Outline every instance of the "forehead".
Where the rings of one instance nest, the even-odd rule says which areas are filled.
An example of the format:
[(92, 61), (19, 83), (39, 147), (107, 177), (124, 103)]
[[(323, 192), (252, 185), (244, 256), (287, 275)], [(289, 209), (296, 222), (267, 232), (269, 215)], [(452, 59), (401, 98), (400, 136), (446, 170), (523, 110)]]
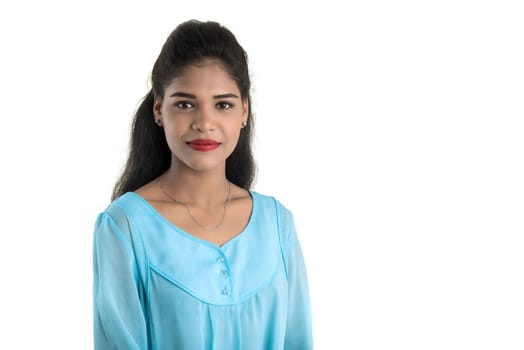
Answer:
[(166, 88), (167, 91), (174, 92), (182, 92), (196, 94), (205, 94), (240, 93), (237, 84), (227, 71), (222, 63), (217, 60), (206, 59), (200, 62), (190, 65), (184, 69), (180, 75), (174, 78)]

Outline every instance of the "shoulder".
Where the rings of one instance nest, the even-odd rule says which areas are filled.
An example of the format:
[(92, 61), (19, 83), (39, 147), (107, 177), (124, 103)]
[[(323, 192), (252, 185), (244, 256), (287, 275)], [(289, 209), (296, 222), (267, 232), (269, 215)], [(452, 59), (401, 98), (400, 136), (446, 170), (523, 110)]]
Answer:
[(119, 228), (122, 229), (128, 228), (130, 220), (144, 210), (141, 202), (144, 201), (140, 196), (133, 192), (129, 192), (122, 195), (110, 203), (103, 211), (99, 213), (97, 220), (97, 225), (99, 225), (101, 221), (108, 221)]
[(275, 215), (277, 219), (277, 224), (279, 227), (280, 231), (286, 232), (290, 230), (294, 230), (294, 222), (293, 215), (290, 209), (274, 196), (264, 194), (254, 191), (250, 191), (254, 201), (259, 207), (260, 210), (265, 212), (270, 215)]
[(284, 212), (288, 214), (291, 214), (291, 210), (277, 198), (274, 196), (260, 193), (256, 191), (251, 190), (250, 192), (254, 200), (261, 204), (275, 208), (280, 211)]
[(123, 214), (131, 208), (136, 206), (140, 204), (141, 197), (137, 194), (133, 192), (127, 192), (122, 195), (114, 200), (105, 208), (101, 214), (106, 214), (112, 216), (118, 216)]
[(125, 247), (129, 254), (135, 254), (136, 251), (143, 251), (143, 242), (141, 228), (143, 217), (150, 217), (147, 213), (147, 209), (145, 200), (134, 192), (129, 192), (122, 195), (109, 204), (106, 209), (99, 213), (95, 224), (94, 233), (94, 240), (96, 249), (112, 249), (116, 244)]

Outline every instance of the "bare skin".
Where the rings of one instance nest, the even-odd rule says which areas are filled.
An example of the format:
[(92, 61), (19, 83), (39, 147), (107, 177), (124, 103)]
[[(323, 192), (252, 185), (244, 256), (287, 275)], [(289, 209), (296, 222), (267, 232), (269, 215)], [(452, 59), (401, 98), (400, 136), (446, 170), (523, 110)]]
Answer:
[[(170, 199), (160, 190), (156, 181), (154, 181), (137, 190), (136, 193), (143, 197), (161, 215), (172, 224), (186, 232), (198, 238), (209, 242), (218, 246), (221, 246), (242, 232), (249, 222), (252, 210), (252, 199), (247, 191), (232, 184), (231, 189), (230, 200), (227, 206), (223, 222), (218, 229), (212, 230), (205, 230), (194, 222), (183, 205), (177, 204)], [(214, 203), (210, 202), (206, 205), (199, 205), (194, 201), (184, 201), (190, 207), (194, 216), (201, 224), (209, 226), (217, 225), (220, 221), (223, 212), (225, 199), (227, 195), (227, 189), (224, 188), (220, 191), (223, 197)], [(166, 188), (169, 194), (178, 200), (171, 191)]]
[[(220, 223), (228, 193), (228, 182), (225, 176), (225, 162), (237, 144), (243, 122), (247, 121), (248, 111), (247, 101), (242, 100), (236, 83), (216, 60), (208, 60), (189, 67), (166, 88), (163, 97), (155, 99), (154, 116), (164, 130), (172, 155), (171, 166), (168, 171), (159, 177), (160, 182), (169, 195), (190, 207), (193, 215), (200, 224), (207, 226), (215, 226)], [(187, 233), (216, 245), (221, 246), (242, 232), (248, 223), (251, 216), (253, 205), (251, 195), (245, 190), (231, 183), (230, 199), (226, 207), (224, 219), (218, 228), (210, 230), (202, 228), (193, 220), (184, 206), (175, 202), (164, 193), (156, 179), (135, 191), (142, 197), (162, 216), (169, 222)], [(195, 139), (211, 139), (219, 142), (220, 146), (215, 150), (203, 152), (192, 149), (187, 143)]]

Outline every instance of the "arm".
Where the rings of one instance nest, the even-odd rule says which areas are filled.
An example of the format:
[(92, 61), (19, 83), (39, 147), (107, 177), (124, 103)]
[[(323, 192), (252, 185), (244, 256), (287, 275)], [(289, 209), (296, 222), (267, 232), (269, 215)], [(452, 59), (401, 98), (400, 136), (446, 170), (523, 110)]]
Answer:
[(297, 237), (293, 220), (291, 213), (287, 212), (285, 220), (288, 224), (283, 227), (288, 227), (287, 269), (288, 273), (288, 310), (286, 335), (284, 348), (287, 350), (307, 350), (313, 348), (312, 331), (312, 325), (308, 284), (305, 263), (299, 241)]
[(147, 337), (146, 324), (141, 295), (141, 285), (137, 266), (131, 243), (114, 221), (106, 212), (99, 216), (95, 226), (94, 238), (93, 263), (94, 332), (94, 341), (95, 349), (147, 349)]

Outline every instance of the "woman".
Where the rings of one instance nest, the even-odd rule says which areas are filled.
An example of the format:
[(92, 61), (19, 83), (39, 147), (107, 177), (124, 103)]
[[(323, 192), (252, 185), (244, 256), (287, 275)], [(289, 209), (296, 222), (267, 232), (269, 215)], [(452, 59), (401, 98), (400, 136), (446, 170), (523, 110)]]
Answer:
[(137, 110), (133, 125), (129, 157), (122, 175), (115, 187), (111, 204), (97, 219), (94, 236), (94, 327), (95, 349), (312, 349), (311, 320), (306, 272), (291, 213), (275, 199), (250, 190), (255, 170), (251, 149), (252, 116), (250, 106), (250, 84), (246, 54), (230, 31), (217, 23), (189, 21), (178, 26), (168, 38), (153, 68), (152, 88)]

